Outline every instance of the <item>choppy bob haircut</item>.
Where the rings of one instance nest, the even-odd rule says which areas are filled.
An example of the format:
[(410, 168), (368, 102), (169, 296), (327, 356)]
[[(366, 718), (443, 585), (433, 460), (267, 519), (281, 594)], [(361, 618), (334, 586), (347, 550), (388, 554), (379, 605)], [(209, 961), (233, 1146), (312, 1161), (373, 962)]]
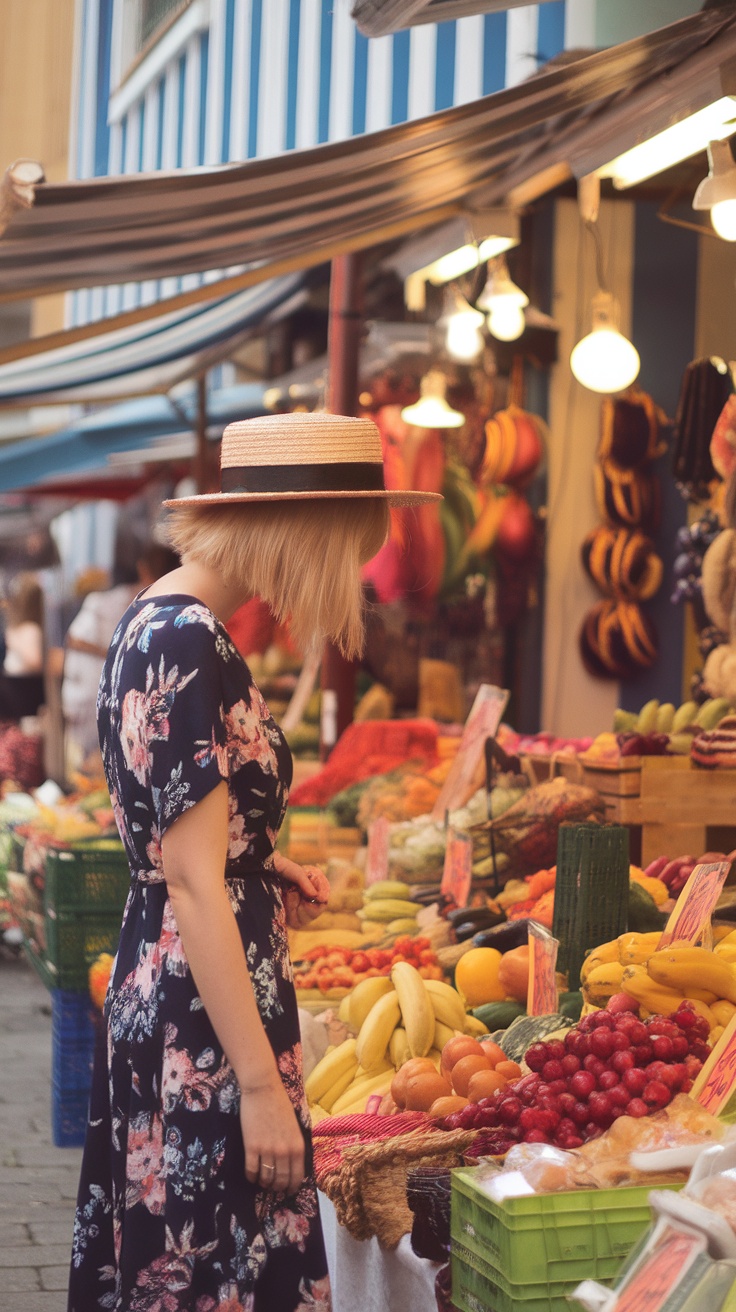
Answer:
[(363, 649), (364, 623), (360, 570), (380, 549), (388, 537), (389, 513), (386, 500), (378, 498), (328, 499), (173, 507), (167, 525), (167, 536), (184, 563), (195, 561), (218, 572), (228, 583), (242, 584), (247, 591), (264, 599), (279, 622), (288, 621), (293, 640), (303, 652), (316, 650), (327, 640), (335, 643), (348, 659), (356, 658)]

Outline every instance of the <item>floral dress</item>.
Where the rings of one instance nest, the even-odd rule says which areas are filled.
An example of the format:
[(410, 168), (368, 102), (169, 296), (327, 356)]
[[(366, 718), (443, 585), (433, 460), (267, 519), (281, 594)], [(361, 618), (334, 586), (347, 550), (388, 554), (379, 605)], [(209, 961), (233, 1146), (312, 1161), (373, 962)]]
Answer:
[[(105, 1043), (98, 1044), (74, 1233), (68, 1308), (77, 1312), (330, 1312), (329, 1282), (311, 1163), (308, 1114), (303, 1088), (297, 1008), (288, 953), (281, 885), (270, 862), (285, 811), (292, 766), (289, 749), (227, 632), (207, 607), (186, 596), (134, 600), (114, 635), (99, 687), (98, 722), (108, 787), (133, 876), (105, 1009)], [(296, 1196), (272, 1194), (246, 1181), (239, 1111), (239, 1088), (199, 997), (184, 952), (164, 878), (161, 843), (168, 826), (225, 779), (228, 785), (230, 821), (225, 883), (242, 938), (259, 1012), (305, 1136), (309, 1174)]]

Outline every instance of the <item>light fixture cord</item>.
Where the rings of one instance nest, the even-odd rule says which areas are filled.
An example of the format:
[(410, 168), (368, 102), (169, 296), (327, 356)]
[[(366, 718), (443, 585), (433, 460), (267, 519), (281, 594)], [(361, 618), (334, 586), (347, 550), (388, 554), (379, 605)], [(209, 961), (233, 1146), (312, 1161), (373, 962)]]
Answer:
[(603, 248), (600, 230), (596, 221), (590, 220), (584, 220), (585, 225), (593, 240), (595, 249), (596, 277), (600, 291), (608, 293), (609, 289), (604, 269)]

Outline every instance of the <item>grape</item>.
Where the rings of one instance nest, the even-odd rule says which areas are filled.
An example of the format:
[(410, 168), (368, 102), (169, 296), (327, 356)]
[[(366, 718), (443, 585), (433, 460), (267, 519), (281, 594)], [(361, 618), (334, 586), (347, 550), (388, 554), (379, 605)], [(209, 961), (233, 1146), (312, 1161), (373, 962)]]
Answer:
[[(518, 1124), (522, 1110), (522, 1104), (518, 1098), (510, 1097), (501, 1102), (498, 1111), (499, 1118), (504, 1125), (511, 1126)], [(456, 1113), (456, 1115), (462, 1115), (462, 1113)]]
[(540, 1042), (531, 1045), (527, 1051), (525, 1057), (526, 1064), (532, 1072), (542, 1072), (544, 1065), (549, 1060), (548, 1044)]
[(541, 1068), (542, 1079), (549, 1085), (554, 1081), (564, 1078), (565, 1072), (563, 1066), (562, 1061), (558, 1059), (548, 1059)]
[(614, 1108), (620, 1108), (625, 1110), (630, 1099), (630, 1094), (622, 1084), (619, 1084), (608, 1090), (608, 1096)]
[(581, 1058), (572, 1053), (567, 1053), (560, 1063), (565, 1076), (568, 1077), (576, 1073), (582, 1067)]
[(595, 1031), (601, 1029), (612, 1030), (615, 1026), (615, 1017), (610, 1013), (604, 1010), (591, 1014), (592, 1029)]
[(595, 1124), (606, 1127), (611, 1123), (613, 1106), (608, 1096), (605, 1092), (594, 1092), (589, 1099), (589, 1110), (591, 1119)]
[(570, 1092), (574, 1094), (576, 1099), (583, 1100), (589, 1097), (595, 1089), (596, 1085), (596, 1076), (588, 1070), (584, 1070), (576, 1073), (570, 1078)]
[(609, 1029), (600, 1028), (595, 1030), (591, 1036), (590, 1047), (591, 1045), (591, 1052), (596, 1057), (605, 1060), (609, 1058), (614, 1050), (614, 1036)]
[(645, 1103), (658, 1107), (665, 1106), (670, 1100), (671, 1096), (671, 1092), (663, 1082), (659, 1080), (652, 1080), (646, 1086), (643, 1092), (643, 1099)]
[(635, 1065), (635, 1059), (633, 1054), (630, 1049), (613, 1052), (609, 1063), (612, 1070), (621, 1076), (627, 1070), (632, 1069)]
[(622, 1079), (622, 1084), (629, 1093), (637, 1097), (641, 1094), (649, 1081), (645, 1071), (636, 1067), (624, 1072)]
[(583, 1064), (586, 1071), (592, 1074), (596, 1078), (605, 1068), (605, 1063), (601, 1058), (591, 1053), (584, 1060)]
[(611, 1042), (613, 1046), (613, 1052), (630, 1050), (631, 1045), (628, 1035), (623, 1031), (618, 1029), (611, 1034)]
[(630, 1100), (626, 1109), (626, 1114), (631, 1117), (640, 1118), (649, 1114), (649, 1107), (642, 1099), (637, 1097)]
[(577, 1126), (584, 1126), (588, 1120), (589, 1114), (587, 1102), (577, 1100), (570, 1112), (570, 1117)]
[(669, 1036), (657, 1034), (652, 1041), (652, 1046), (653, 1054), (656, 1059), (668, 1062), (672, 1060), (674, 1056), (673, 1040)]
[(547, 1134), (540, 1130), (536, 1129), (530, 1129), (523, 1135), (523, 1141), (527, 1143), (538, 1143), (547, 1144), (551, 1142)]
[(689, 1041), (685, 1034), (680, 1033), (672, 1040), (673, 1052), (673, 1056), (676, 1061), (684, 1059), (687, 1055), (689, 1051)]
[(647, 1042), (634, 1045), (632, 1050), (635, 1060), (637, 1066), (643, 1067), (652, 1059), (653, 1053), (651, 1043)]
[(616, 1087), (619, 1083), (619, 1078), (617, 1073), (613, 1070), (605, 1069), (600, 1075), (597, 1080), (598, 1088), (603, 1091), (607, 1091)]
[(561, 1061), (564, 1057), (567, 1051), (563, 1042), (559, 1040), (554, 1040), (545, 1044), (547, 1051), (547, 1058), (550, 1060)]

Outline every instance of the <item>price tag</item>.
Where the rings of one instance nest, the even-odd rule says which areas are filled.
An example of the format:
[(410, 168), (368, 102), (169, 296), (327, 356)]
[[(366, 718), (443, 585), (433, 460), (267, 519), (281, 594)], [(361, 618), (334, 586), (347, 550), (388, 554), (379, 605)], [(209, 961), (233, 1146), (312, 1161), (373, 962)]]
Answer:
[(459, 908), (467, 905), (472, 881), (472, 840), (470, 835), (449, 827), (448, 832), (444, 866), (441, 884), (441, 894), (452, 899)]
[(559, 943), (544, 927), (532, 921), (529, 925), (528, 937), (529, 949), (529, 981), (527, 1001), (527, 1011), (530, 1016), (553, 1015), (558, 1009), (558, 992), (556, 980), (556, 966)]
[(433, 819), (443, 822), (446, 812), (463, 806), (468, 798), (477, 769), (482, 758), (486, 739), (495, 737), (510, 694), (492, 685), (483, 684), (479, 689), (465, 726), (457, 754), (431, 813)]
[(734, 1015), (715, 1046), (693, 1085), (690, 1096), (712, 1115), (717, 1116), (727, 1104), (736, 1089), (736, 1015)]
[(379, 817), (370, 824), (368, 832), (368, 845), (365, 880), (366, 886), (370, 886), (387, 878), (389, 867), (389, 840), (390, 828), (389, 821), (384, 817)]
[(661, 1238), (649, 1255), (645, 1255), (619, 1294), (613, 1306), (616, 1312), (658, 1312), (681, 1283), (690, 1269), (704, 1251), (707, 1245), (705, 1236), (666, 1226)]
[(676, 941), (696, 944), (709, 924), (731, 866), (730, 861), (710, 864), (700, 864), (695, 867), (679, 897), (660, 940), (659, 951)]

